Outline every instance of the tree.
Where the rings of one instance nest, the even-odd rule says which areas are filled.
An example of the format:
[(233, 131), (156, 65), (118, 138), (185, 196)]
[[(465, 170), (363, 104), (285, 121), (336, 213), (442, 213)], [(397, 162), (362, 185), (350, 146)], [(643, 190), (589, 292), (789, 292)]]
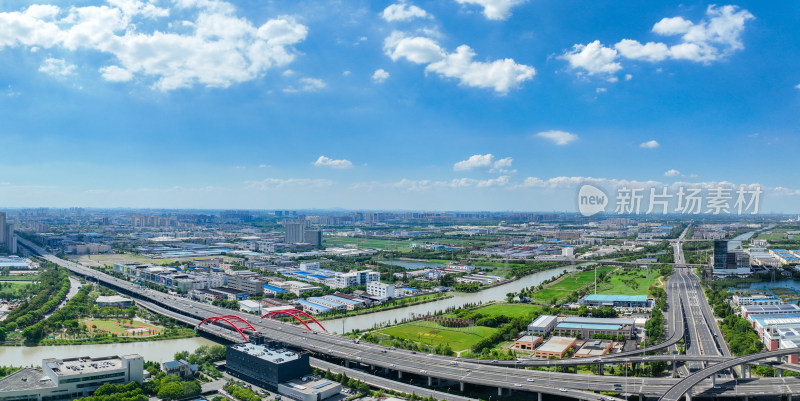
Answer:
[(5, 328), (0, 327), (0, 341), (5, 341), (7, 337), (7, 332)]
[(160, 398), (166, 400), (173, 400), (178, 399), (183, 397), (184, 391), (184, 387), (178, 382), (170, 382), (166, 383), (163, 383), (159, 388), (157, 395)]

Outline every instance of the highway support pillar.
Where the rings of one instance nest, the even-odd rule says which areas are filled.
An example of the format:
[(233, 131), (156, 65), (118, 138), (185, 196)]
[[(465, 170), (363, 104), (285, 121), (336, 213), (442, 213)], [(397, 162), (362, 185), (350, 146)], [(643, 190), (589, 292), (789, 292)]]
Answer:
[(463, 392), (464, 390), (464, 386), (465, 388), (464, 382), (459, 382), (460, 390), (460, 392)]
[(604, 366), (603, 364), (599, 364), (598, 367), (598, 374), (602, 376), (604, 373)]
[(503, 389), (502, 387), (498, 387), (498, 396), (502, 396), (503, 394)]
[(788, 394), (787, 395), (787, 401), (792, 401), (792, 394), (790, 393)]
[(716, 374), (712, 374), (714, 375), (711, 375), (712, 387), (715, 387), (716, 385)]
[(538, 394), (538, 401), (542, 401), (542, 393), (540, 392), (536, 394)]
[(431, 387), (432, 385), (432, 377), (430, 376), (427, 377), (428, 381), (427, 379), (428, 385), (428, 387)]
[(776, 367), (776, 371), (777, 377), (783, 377), (783, 369), (777, 368)]
[(747, 376), (748, 378), (752, 378), (751, 365), (749, 364), (747, 364)]
[(398, 379), (402, 379), (402, 371), (399, 371), (398, 369)]
[(685, 400), (687, 401), (691, 401), (691, 387), (685, 394)]
[(350, 362), (349, 360), (345, 360), (345, 367), (348, 368), (350, 367)]
[(672, 376), (673, 378), (677, 377), (677, 370), (676, 361), (673, 360), (672, 363)]

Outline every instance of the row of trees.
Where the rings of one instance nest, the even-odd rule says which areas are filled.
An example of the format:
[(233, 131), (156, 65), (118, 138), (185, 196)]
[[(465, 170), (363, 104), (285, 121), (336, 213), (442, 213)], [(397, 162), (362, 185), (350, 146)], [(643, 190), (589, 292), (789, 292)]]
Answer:
[(0, 322), (0, 327), (5, 327), (8, 331), (12, 331), (30, 326), (41, 320), (45, 315), (55, 309), (58, 305), (66, 296), (70, 287), (70, 283), (66, 271), (49, 262), (45, 261), (42, 263), (46, 270), (40, 275), (40, 283), (39, 292), (31, 298), (25, 301), (7, 315), (6, 319)]
[(136, 382), (132, 382), (125, 384), (112, 384), (108, 383), (104, 384), (97, 389), (92, 396), (84, 397), (77, 400), (79, 401), (147, 401), (149, 398), (144, 393), (140, 385)]

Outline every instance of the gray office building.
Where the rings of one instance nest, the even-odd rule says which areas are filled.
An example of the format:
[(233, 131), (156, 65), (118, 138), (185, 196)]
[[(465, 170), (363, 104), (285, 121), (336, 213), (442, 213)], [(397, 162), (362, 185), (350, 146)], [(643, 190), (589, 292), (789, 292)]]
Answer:
[(285, 224), (286, 235), (285, 242), (288, 243), (305, 243), (305, 221), (287, 221)]
[(266, 341), (262, 335), (257, 333), (250, 336), (250, 342), (227, 346), (226, 357), (226, 370), (230, 375), (268, 390), (277, 391), (278, 384), (306, 375), (310, 373), (309, 354), (305, 352), (299, 352), (288, 349), (281, 343), (274, 341)]
[(322, 247), (323, 242), (322, 235), (322, 230), (305, 230), (304, 234), (305, 242), (308, 243), (317, 248)]

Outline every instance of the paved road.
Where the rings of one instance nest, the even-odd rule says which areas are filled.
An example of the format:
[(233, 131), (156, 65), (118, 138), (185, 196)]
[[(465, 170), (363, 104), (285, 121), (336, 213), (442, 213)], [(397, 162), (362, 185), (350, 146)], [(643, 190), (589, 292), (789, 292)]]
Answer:
[[(387, 368), (395, 372), (475, 384), (498, 388), (567, 396), (579, 399), (592, 400), (598, 398), (594, 391), (640, 394), (651, 397), (660, 396), (676, 384), (679, 380), (671, 378), (629, 378), (614, 376), (579, 375), (568, 373), (546, 372), (472, 363), (449, 357), (419, 354), (411, 351), (396, 350), (365, 342), (357, 343), (350, 338), (324, 333), (310, 332), (302, 327), (270, 320), (262, 320), (257, 317), (228, 310), (143, 288), (126, 280), (120, 280), (88, 268), (43, 253), (44, 257), (77, 273), (91, 278), (136, 298), (137, 302), (160, 313), (191, 325), (196, 324), (204, 318), (226, 314), (235, 314), (247, 320), (266, 336), (309, 351), (317, 355), (327, 355), (378, 368)], [(726, 395), (753, 393), (784, 394), (787, 390), (793, 393), (800, 393), (800, 379), (768, 378), (739, 384), (735, 389), (721, 391)], [(200, 329), (236, 341), (238, 333), (221, 325), (204, 324)], [(697, 392), (707, 390), (709, 385), (701, 382), (694, 388)]]
[(70, 284), (70, 288), (67, 293), (65, 299), (50, 313), (45, 315), (43, 319), (47, 319), (49, 317), (64, 306), (65, 306), (68, 301), (72, 299), (73, 296), (77, 294), (79, 290), (80, 284), (79, 280), (71, 276), (68, 277)]
[(466, 397), (439, 391), (417, 386), (411, 384), (389, 379), (329, 362), (315, 358), (310, 358), (310, 363), (312, 367), (323, 370), (328, 370), (334, 373), (346, 373), (348, 377), (356, 379), (366, 383), (373, 387), (389, 390), (400, 391), (409, 394), (414, 394), (424, 397), (432, 397), (438, 400), (459, 401), (478, 401), (475, 399)]

